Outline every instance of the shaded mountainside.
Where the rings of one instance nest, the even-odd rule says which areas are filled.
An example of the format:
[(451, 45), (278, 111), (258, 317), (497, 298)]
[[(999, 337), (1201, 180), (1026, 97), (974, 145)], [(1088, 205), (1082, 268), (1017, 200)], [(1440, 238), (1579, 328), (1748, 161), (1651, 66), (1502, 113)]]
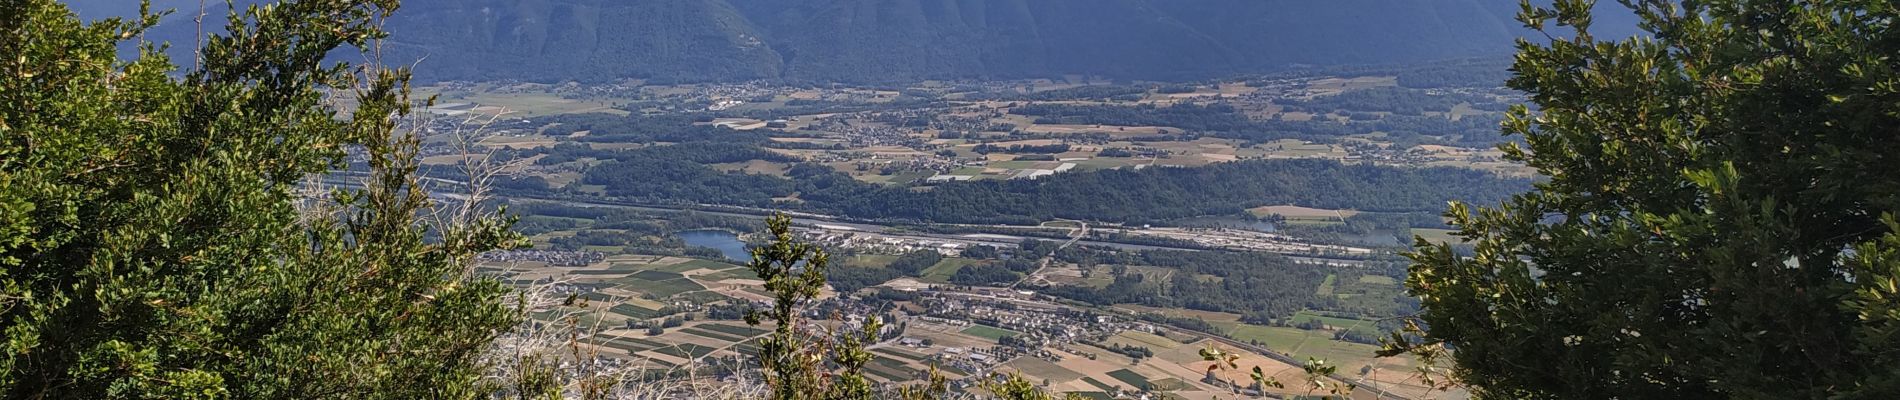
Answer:
[[(830, 82), (891, 82), (946, 78), (1007, 79), (1081, 74), (1148, 80), (1193, 79), (1302, 65), (1387, 64), (1510, 54), (1512, 40), (1524, 32), (1512, 17), (1518, 9), (1515, 1), (1491, 0), (638, 0), (409, 0), (388, 26), (395, 34), (387, 54), (398, 60), (423, 59), (421, 78), (441, 80), (517, 79), (539, 81), (645, 78), (673, 81), (773, 79)], [(181, 8), (159, 31), (189, 33), (196, 5), (180, 0), (161, 0), (154, 6)], [(86, 16), (127, 14), (137, 7), (83, 2), (76, 7)], [(1627, 19), (1603, 18), (1605, 25), (1628, 27)], [(1628, 28), (1609, 32), (1626, 36)]]

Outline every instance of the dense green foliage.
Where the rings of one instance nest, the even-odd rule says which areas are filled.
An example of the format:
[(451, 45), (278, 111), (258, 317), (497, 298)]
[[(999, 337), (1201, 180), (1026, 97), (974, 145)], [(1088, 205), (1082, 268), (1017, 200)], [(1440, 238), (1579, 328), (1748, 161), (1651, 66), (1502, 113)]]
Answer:
[(855, 292), (861, 289), (885, 283), (893, 279), (905, 276), (905, 274), (886, 268), (861, 266), (841, 266), (833, 269), (827, 278), (833, 289), (843, 293)]
[(1510, 59), (1473, 59), (1422, 66), (1397, 74), (1397, 82), (1401, 87), (1416, 88), (1442, 88), (1475, 87), (1479, 88), (1502, 87), (1510, 77)]
[(1502, 198), (1528, 187), (1528, 181), (1497, 178), (1486, 172), (1452, 168), (1407, 169), (1366, 165), (1349, 165), (1324, 160), (1264, 160), (1223, 163), (1202, 167), (1103, 170), (1064, 174), (1052, 179), (960, 182), (943, 184), (922, 192), (898, 189), (880, 189), (867, 194), (841, 197), (830, 192), (803, 192), (801, 199), (845, 215), (912, 219), (943, 222), (1007, 222), (1031, 224), (1051, 219), (1076, 219), (1132, 222), (1157, 221), (1191, 216), (1240, 214), (1246, 208), (1279, 204), (1378, 211), (1408, 211), (1435, 210), (1454, 199), (1474, 200)]
[[(1346, 164), (1321, 160), (1255, 160), (1188, 168), (1155, 168), (1067, 173), (1051, 179), (941, 183), (926, 191), (861, 182), (823, 166), (801, 163), (791, 168), (785, 177), (717, 171), (702, 164), (763, 160), (789, 163), (797, 160), (754, 146), (726, 143), (698, 142), (620, 151), (599, 151), (577, 146), (556, 146), (548, 156), (569, 159), (588, 157), (610, 161), (588, 168), (580, 184), (605, 186), (606, 196), (649, 203), (694, 203), (799, 209), (864, 218), (882, 218), (940, 222), (1009, 223), (1031, 224), (1057, 218), (1133, 222), (1159, 221), (1190, 216), (1238, 214), (1250, 207), (1283, 204), (1372, 211), (1437, 212), (1447, 200), (1496, 201), (1529, 188), (1527, 180), (1496, 177), (1486, 172), (1455, 168), (1415, 169)], [(530, 187), (512, 193), (534, 195), (553, 195)], [(800, 203), (782, 203), (777, 200), (796, 195)]]
[[(513, 244), (516, 238), (497, 220), (435, 207), (414, 182), (416, 141), (396, 128), (409, 108), (406, 71), (351, 67), (322, 61), (335, 49), (365, 46), (381, 35), (372, 23), (395, 9), (396, 1), (294, 1), (232, 14), (226, 33), (206, 41), (196, 68), (182, 71), (150, 45), (132, 59), (117, 58), (116, 48), (156, 21), (156, 17), (83, 23), (52, 0), (23, 0), (0, 3), (0, 331), (0, 397), (84, 399), (199, 398), (345, 398), (354, 399), (489, 398), (479, 357), (496, 335), (516, 324), (498, 282), (466, 278), (474, 253)], [(347, 148), (366, 161), (370, 177), (361, 189), (300, 194), (300, 180), (341, 166)], [(340, 113), (325, 100), (334, 95), (352, 103), (353, 113)], [(457, 216), (438, 224), (420, 224), (417, 215)]]
[(638, 210), (604, 207), (581, 207), (541, 201), (512, 201), (508, 203), (510, 214), (521, 217), (514, 226), (515, 230), (528, 236), (557, 230), (592, 229), (607, 229), (647, 235), (669, 235), (685, 231), (708, 229), (750, 233), (760, 228), (755, 219), (686, 211)]
[[(909, 400), (932, 400), (956, 398), (949, 390), (946, 377), (934, 369), (924, 384), (888, 389), (874, 388), (863, 369), (876, 357), (865, 347), (877, 342), (883, 326), (879, 317), (871, 316), (855, 327), (835, 331), (814, 326), (804, 317), (828, 280), (829, 256), (823, 249), (792, 239), (790, 216), (778, 214), (766, 219), (766, 229), (774, 237), (771, 243), (753, 248), (749, 268), (765, 281), (765, 289), (773, 298), (770, 310), (748, 310), (744, 317), (750, 325), (759, 325), (769, 318), (775, 323), (772, 333), (760, 340), (759, 362), (769, 390), (766, 397), (775, 400), (868, 400), (876, 398), (895, 398)], [(1016, 375), (997, 375), (977, 383), (1001, 400), (1043, 400), (1055, 397)], [(889, 299), (910, 297), (902, 292), (879, 291), (877, 296)]]
[(923, 270), (935, 265), (943, 260), (943, 256), (939, 253), (932, 250), (918, 250), (904, 254), (885, 267), (887, 268), (906, 275), (915, 276), (919, 275)]
[(966, 266), (956, 271), (948, 280), (952, 283), (960, 285), (978, 286), (987, 285), (1004, 285), (1012, 283), (1022, 278), (1021, 274), (999, 263), (985, 263)]
[(965, 258), (980, 259), (992, 259), (1000, 257), (1001, 253), (996, 247), (988, 245), (983, 245), (979, 244), (968, 247), (958, 255)]
[(1147, 347), (1117, 344), (1111, 343), (1103, 343), (1099, 345), (1105, 349), (1124, 355), (1132, 359), (1139, 360), (1143, 358), (1153, 357), (1153, 351)]
[(709, 163), (736, 162), (756, 159), (787, 160), (785, 156), (752, 146), (700, 142), (655, 148), (646, 148), (621, 153), (608, 163), (590, 168), (580, 181), (584, 184), (605, 186), (607, 195), (646, 201), (675, 201), (682, 200), (716, 204), (763, 205), (772, 204), (773, 198), (788, 196), (798, 191), (798, 182), (770, 176), (720, 172), (702, 164)]
[(945, 260), (941, 254), (933, 250), (916, 250), (902, 255), (885, 265), (856, 265), (844, 266), (834, 269), (827, 279), (835, 289), (844, 292), (854, 292), (861, 288), (878, 285), (900, 277), (921, 277), (924, 270)]
[[(1298, 264), (1272, 253), (1156, 250), (1135, 253), (1082, 250), (1066, 250), (1057, 256), (1064, 261), (1095, 267), (1098, 273), (1114, 273), (1114, 282), (1105, 287), (1058, 286), (1042, 290), (1044, 294), (1102, 305), (1129, 303), (1158, 307), (1171, 307), (1240, 313), (1259, 320), (1283, 318), (1303, 309), (1324, 307), (1324, 300), (1314, 297), (1314, 291), (1328, 274), (1323, 268)], [(1163, 280), (1136, 273), (1118, 273), (1108, 265), (1151, 265), (1177, 270), (1170, 279)], [(1218, 277), (1218, 280), (1202, 279), (1200, 275)]]
[(774, 237), (771, 243), (751, 249), (752, 260), (747, 266), (764, 282), (764, 288), (773, 297), (772, 306), (769, 310), (748, 312), (744, 317), (747, 323), (756, 326), (768, 318), (774, 323), (772, 333), (759, 341), (758, 359), (770, 391), (770, 398), (777, 400), (830, 399), (871, 399), (874, 390), (862, 370), (873, 357), (863, 346), (876, 342), (881, 325), (877, 317), (868, 318), (857, 331), (833, 335), (831, 331), (815, 332), (802, 315), (804, 307), (817, 298), (826, 283), (826, 275), (829, 269), (829, 255), (823, 249), (792, 239), (790, 217), (780, 214), (767, 219), (767, 231)]
[(1900, 13), (1892, 1), (1820, 1), (1636, 2), (1656, 40), (1598, 41), (1586, 1), (1563, 0), (1554, 8), (1525, 7), (1524, 22), (1561, 38), (1547, 44), (1522, 42), (1509, 86), (1528, 93), (1543, 113), (1516, 110), (1505, 130), (1527, 141), (1507, 153), (1551, 177), (1534, 191), (1487, 209), (1456, 205), (1449, 213), (1462, 236), (1475, 242), (1470, 258), (1422, 241), (1406, 286), (1423, 300), (1424, 342), (1403, 343), (1427, 354), (1440, 343), (1455, 357), (1454, 374), (1482, 398), (1895, 398), (1900, 390), (1900, 225), (1893, 216), (1900, 208), (1900, 142), (1894, 139), (1900, 116), (1900, 33), (1893, 25)]

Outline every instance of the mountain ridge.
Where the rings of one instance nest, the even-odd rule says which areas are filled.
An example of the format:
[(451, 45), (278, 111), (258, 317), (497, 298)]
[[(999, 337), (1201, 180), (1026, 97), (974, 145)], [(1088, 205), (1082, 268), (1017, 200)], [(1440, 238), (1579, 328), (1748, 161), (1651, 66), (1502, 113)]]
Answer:
[[(718, 81), (767, 80), (863, 83), (901, 82), (928, 79), (1015, 79), (1086, 75), (1135, 80), (1191, 80), (1311, 65), (1399, 64), (1511, 54), (1513, 40), (1528, 32), (1512, 20), (1518, 8), (1514, 1), (1474, 0), (904, 0), (408, 0), (387, 26), (393, 35), (386, 49), (387, 61), (418, 61), (419, 77), (425, 80), (607, 81), (634, 78), (662, 81)], [(154, 7), (180, 9), (160, 24), (158, 38), (189, 37), (196, 5), (182, 0), (161, 0)], [(81, 16), (126, 15), (137, 6), (77, 4)], [(1603, 18), (1609, 27), (1633, 26), (1632, 18)]]

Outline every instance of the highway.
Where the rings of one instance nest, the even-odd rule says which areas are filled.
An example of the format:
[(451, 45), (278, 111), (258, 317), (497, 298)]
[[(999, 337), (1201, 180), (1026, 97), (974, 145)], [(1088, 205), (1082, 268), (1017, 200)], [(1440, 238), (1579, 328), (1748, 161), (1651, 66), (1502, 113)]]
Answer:
[[(787, 211), (796, 226), (842, 231), (860, 232), (900, 238), (944, 240), (1004, 246), (1016, 246), (1029, 237), (1004, 234), (938, 234), (894, 229), (900, 224), (872, 221), (805, 212)], [(605, 199), (589, 199), (583, 200), (536, 196), (498, 195), (497, 198), (534, 200), (576, 207), (605, 207), (653, 212), (690, 212), (718, 216), (761, 219), (781, 211), (761, 208), (703, 204), (647, 204)], [(1063, 244), (1062, 248), (1078, 244), (1129, 251), (1156, 250), (1177, 250), (1200, 251), (1204, 248), (1120, 243), (1091, 240), (1083, 240), (1091, 230), (1087, 223), (1076, 220), (1058, 220), (1078, 223), (1082, 226)], [(1297, 262), (1350, 267), (1363, 266), (1362, 260), (1316, 257), (1312, 254), (1292, 253), (1280, 253)], [(1009, 229), (1038, 229), (1042, 226), (929, 223), (934, 226)], [(432, 197), (461, 201), (467, 199), (464, 194), (435, 190), (431, 190)], [(359, 188), (357, 182), (326, 176), (325, 184)]]
[[(1006, 246), (1016, 246), (1029, 237), (1004, 234), (938, 234), (894, 229), (899, 225), (844, 218), (812, 213), (788, 212), (795, 225), (833, 230), (868, 233), (899, 238), (947, 240)], [(578, 207), (608, 207), (657, 212), (679, 212), (688, 211), (710, 215), (762, 219), (777, 211), (765, 209), (699, 204), (689, 205), (666, 205), (638, 204), (606, 200), (580, 200), (517, 196), (509, 196)], [(1080, 245), (1110, 248), (1128, 251), (1155, 250), (1179, 250), (1198, 251), (1205, 250), (1200, 248), (1134, 244), (1088, 240), (1082, 240), (1094, 229), (1084, 222), (1075, 220), (1058, 220), (1077, 223), (1081, 225), (1061, 247)], [(1282, 254), (1297, 262), (1353, 267), (1364, 265), (1362, 260), (1317, 257), (1307, 254)], [(933, 224), (927, 225), (944, 226), (981, 227), (1005, 229), (1028, 229), (1043, 228), (1038, 226), (960, 224)], [(1040, 240), (1051, 240), (1046, 238), (1034, 238)]]

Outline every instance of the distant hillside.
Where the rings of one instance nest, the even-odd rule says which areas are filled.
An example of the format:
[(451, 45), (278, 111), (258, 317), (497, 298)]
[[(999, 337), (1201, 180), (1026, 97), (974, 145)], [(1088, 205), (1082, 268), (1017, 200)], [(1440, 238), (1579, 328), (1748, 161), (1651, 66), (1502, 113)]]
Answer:
[[(945, 78), (1011, 79), (1083, 74), (1132, 79), (1179, 80), (1261, 71), (1297, 65), (1386, 64), (1510, 54), (1512, 40), (1524, 32), (1512, 18), (1519, 7), (1511, 0), (580, 0), (408, 0), (388, 26), (395, 34), (387, 54), (398, 60), (423, 59), (421, 78), (440, 80), (517, 79), (539, 81), (644, 78), (681, 81), (779, 79), (799, 81), (890, 82)], [(164, 0), (155, 6), (187, 8), (166, 21), (159, 38), (187, 38), (196, 6), (181, 0)], [(89, 16), (131, 13), (135, 6), (81, 2), (79, 11)], [(1627, 12), (1611, 4), (1601, 24), (1623, 27), (1612, 34), (1629, 34)]]

